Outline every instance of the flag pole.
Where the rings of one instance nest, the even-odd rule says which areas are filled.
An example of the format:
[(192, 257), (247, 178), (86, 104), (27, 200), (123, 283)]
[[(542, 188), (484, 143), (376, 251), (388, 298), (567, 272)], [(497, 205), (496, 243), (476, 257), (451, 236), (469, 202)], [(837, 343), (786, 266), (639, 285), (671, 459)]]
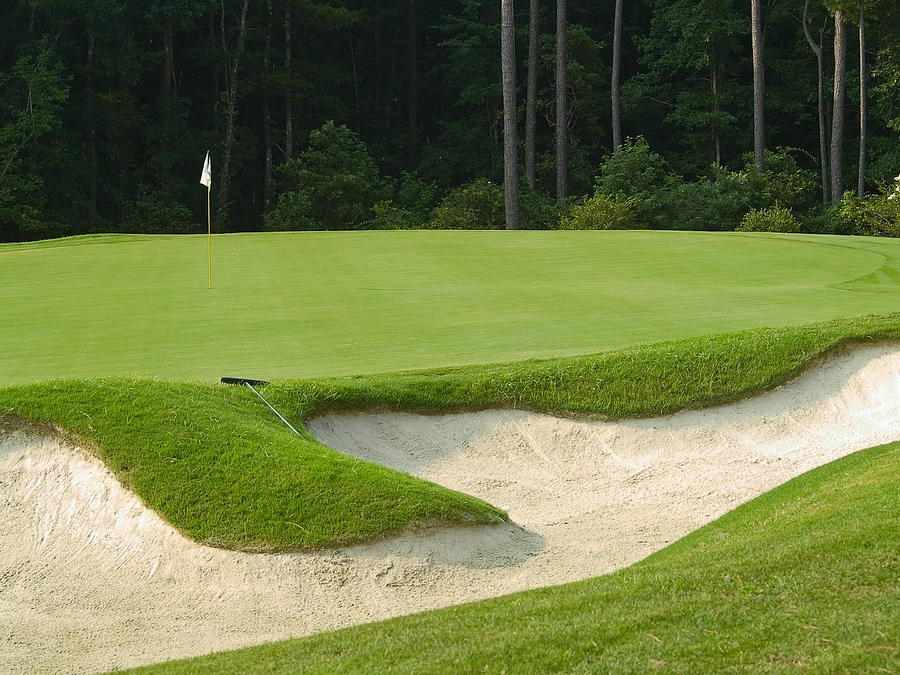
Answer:
[(207, 244), (208, 262), (208, 289), (212, 289), (211, 274), (211, 227), (210, 204), (210, 197), (211, 189), (208, 185), (207, 194), (207, 210), (208, 232)]
[(210, 205), (211, 183), (211, 167), (209, 151), (207, 151), (201, 175), (200, 183), (207, 187), (207, 221), (208, 227), (207, 246), (208, 268), (208, 289), (212, 289), (211, 270), (211, 210)]

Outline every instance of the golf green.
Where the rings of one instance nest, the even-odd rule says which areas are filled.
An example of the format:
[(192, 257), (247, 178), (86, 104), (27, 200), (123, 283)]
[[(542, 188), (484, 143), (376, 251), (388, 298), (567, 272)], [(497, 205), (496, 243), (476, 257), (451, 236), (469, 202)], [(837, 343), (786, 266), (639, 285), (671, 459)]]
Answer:
[(783, 326), (867, 313), (900, 311), (900, 241), (870, 238), (726, 233), (619, 231), (475, 231), (369, 231), (217, 235), (212, 240), (213, 289), (208, 289), (205, 236), (97, 236), (28, 244), (0, 244), (0, 386), (68, 377), (149, 376), (172, 380), (211, 381), (224, 374), (268, 378), (355, 374), (599, 352), (628, 345), (767, 326)]

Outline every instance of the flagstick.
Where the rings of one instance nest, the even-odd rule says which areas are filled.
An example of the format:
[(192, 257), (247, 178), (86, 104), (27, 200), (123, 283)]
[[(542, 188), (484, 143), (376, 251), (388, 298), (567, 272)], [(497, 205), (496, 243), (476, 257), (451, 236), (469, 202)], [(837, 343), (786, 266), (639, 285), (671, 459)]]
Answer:
[(211, 228), (210, 205), (210, 196), (211, 188), (208, 187), (207, 199), (208, 229), (208, 239), (207, 243), (208, 255), (208, 289), (212, 289), (211, 280)]

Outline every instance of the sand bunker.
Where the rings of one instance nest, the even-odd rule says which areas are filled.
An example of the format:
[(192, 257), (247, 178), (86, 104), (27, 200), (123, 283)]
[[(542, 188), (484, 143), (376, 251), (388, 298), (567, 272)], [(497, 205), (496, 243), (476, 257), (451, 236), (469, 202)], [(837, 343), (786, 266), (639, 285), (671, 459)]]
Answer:
[(308, 428), (328, 445), (480, 497), (507, 509), (515, 524), (440, 531), (314, 554), (261, 555), (211, 549), (188, 541), (148, 510), (92, 456), (59, 440), (16, 432), (0, 440), (0, 672), (87, 672), (134, 666), (285, 638), (602, 574), (636, 561), (750, 499), (807, 470), (856, 450), (900, 439), (900, 348), (876, 345), (836, 358), (776, 391), (736, 405), (616, 424), (578, 422), (516, 411), (425, 417), (405, 414), (341, 415), (312, 420)]

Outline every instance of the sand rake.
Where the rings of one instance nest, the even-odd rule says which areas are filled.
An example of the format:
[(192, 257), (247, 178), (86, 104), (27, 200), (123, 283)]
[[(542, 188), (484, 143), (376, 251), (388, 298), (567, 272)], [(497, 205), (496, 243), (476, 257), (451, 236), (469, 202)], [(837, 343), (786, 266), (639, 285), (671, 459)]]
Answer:
[(248, 378), (232, 377), (223, 377), (219, 379), (224, 384), (244, 385), (251, 389), (263, 402), (281, 421), (297, 435), (302, 435), (259, 393), (255, 387), (260, 387), (269, 383), (266, 381)]

